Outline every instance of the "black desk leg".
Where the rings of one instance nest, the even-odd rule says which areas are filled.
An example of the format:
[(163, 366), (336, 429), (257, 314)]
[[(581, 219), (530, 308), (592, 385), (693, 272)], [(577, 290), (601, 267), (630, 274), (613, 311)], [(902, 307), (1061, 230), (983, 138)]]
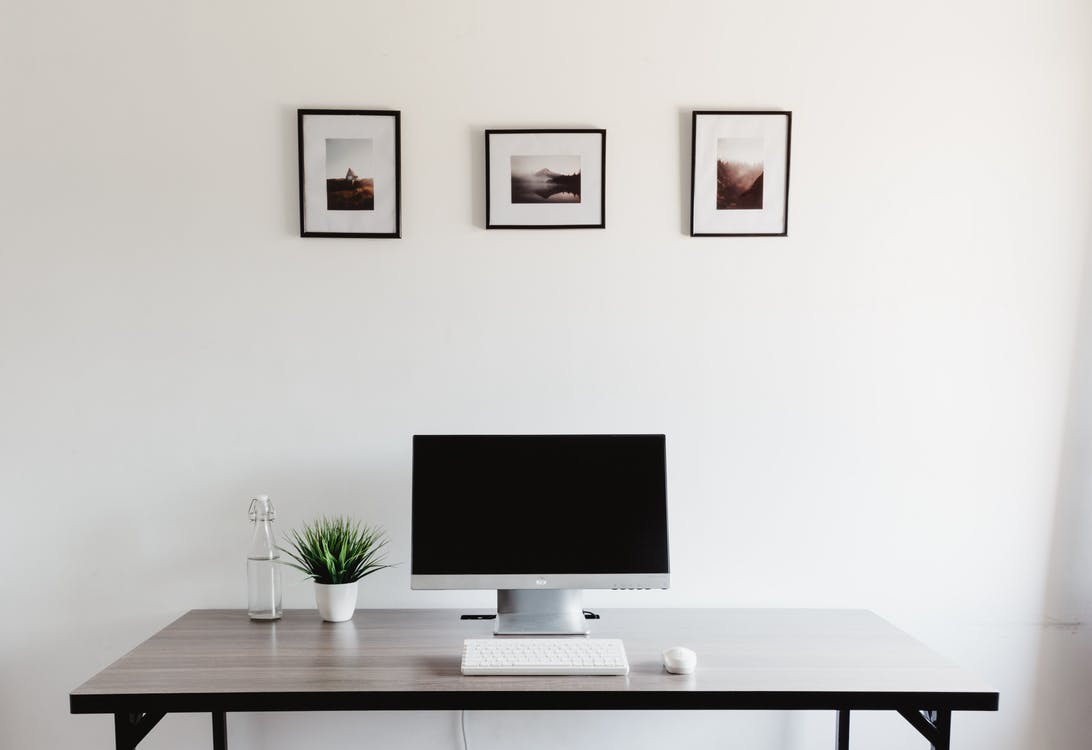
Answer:
[(935, 750), (950, 750), (951, 718), (951, 711), (934, 711), (930, 713), (931, 723), (936, 727), (937, 733), (936, 739), (932, 740), (932, 745)]
[(850, 710), (838, 710), (837, 715), (836, 750), (849, 750), (850, 726)]
[(141, 741), (164, 716), (163, 712), (150, 713), (144, 712), (134, 712), (130, 713), (115, 713), (115, 742), (117, 750), (134, 750)]
[(212, 713), (213, 750), (227, 750), (227, 737), (226, 712), (221, 711)]
[(900, 710), (899, 713), (927, 739), (934, 750), (950, 750), (951, 720), (951, 710)]

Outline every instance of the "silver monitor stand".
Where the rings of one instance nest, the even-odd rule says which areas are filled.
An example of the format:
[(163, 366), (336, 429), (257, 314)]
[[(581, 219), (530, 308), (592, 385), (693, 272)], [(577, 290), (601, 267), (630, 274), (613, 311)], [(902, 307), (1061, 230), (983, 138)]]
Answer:
[(497, 593), (498, 603), (495, 635), (529, 636), (534, 635), (587, 635), (589, 631), (583, 613), (581, 589), (499, 589)]

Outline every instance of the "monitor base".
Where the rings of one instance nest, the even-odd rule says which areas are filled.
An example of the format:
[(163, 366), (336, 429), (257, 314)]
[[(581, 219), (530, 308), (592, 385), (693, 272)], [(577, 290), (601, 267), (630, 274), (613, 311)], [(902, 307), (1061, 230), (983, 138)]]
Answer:
[(502, 589), (497, 591), (498, 613), (494, 634), (502, 636), (565, 635), (588, 635), (589, 629), (582, 609), (582, 591), (578, 589)]

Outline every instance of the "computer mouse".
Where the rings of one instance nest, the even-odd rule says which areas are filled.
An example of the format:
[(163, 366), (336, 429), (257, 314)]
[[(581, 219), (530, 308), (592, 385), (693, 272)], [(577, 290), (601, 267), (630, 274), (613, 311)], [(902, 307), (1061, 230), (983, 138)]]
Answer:
[(695, 652), (688, 648), (677, 646), (666, 649), (663, 653), (663, 660), (665, 669), (670, 673), (677, 674), (690, 674), (694, 672), (697, 664), (697, 657)]

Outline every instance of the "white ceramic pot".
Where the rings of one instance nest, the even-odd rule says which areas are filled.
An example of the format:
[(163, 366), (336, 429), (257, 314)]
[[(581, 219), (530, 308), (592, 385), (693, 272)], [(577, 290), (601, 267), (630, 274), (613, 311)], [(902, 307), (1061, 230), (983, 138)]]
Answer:
[(323, 620), (331, 622), (341, 622), (350, 620), (353, 616), (356, 606), (358, 590), (358, 582), (341, 584), (315, 584), (315, 594), (318, 610)]

